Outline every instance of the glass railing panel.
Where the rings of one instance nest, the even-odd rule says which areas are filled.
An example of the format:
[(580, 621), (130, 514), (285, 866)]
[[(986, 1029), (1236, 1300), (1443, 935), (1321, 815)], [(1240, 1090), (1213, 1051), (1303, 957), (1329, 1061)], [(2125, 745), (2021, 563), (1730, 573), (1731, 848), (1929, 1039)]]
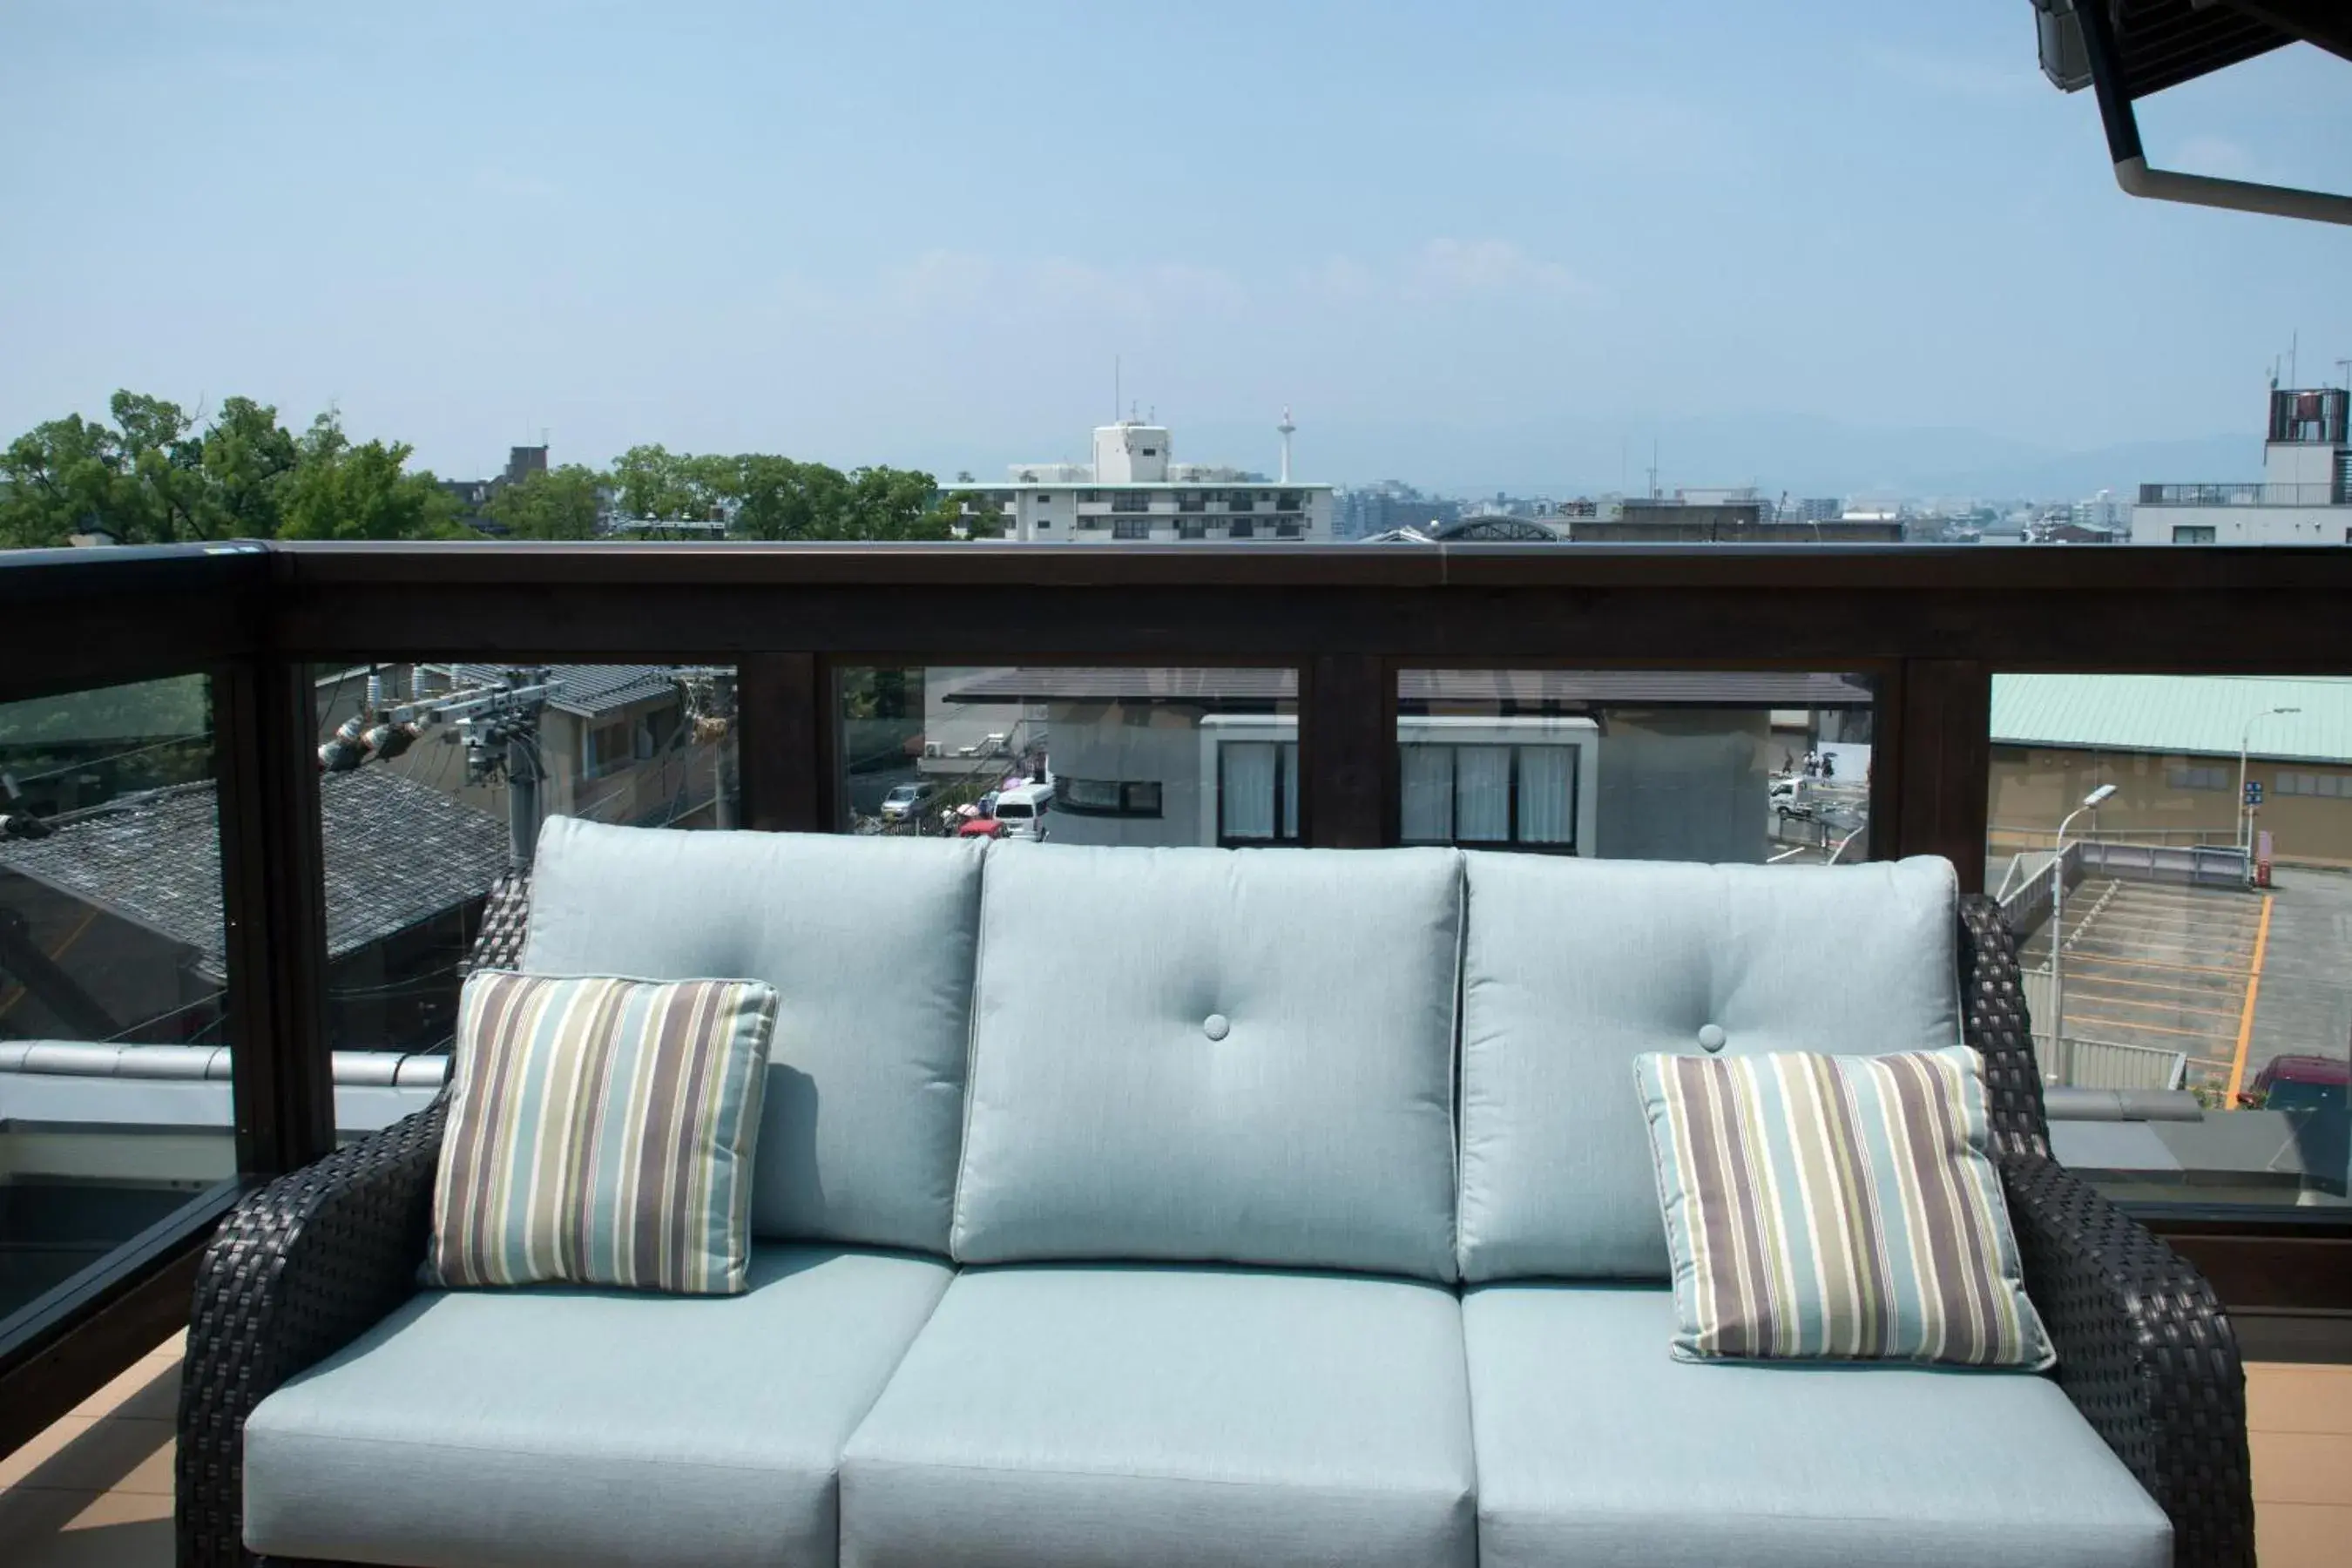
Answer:
[(1300, 809), (1296, 678), (1286, 668), (929, 666), (844, 668), (838, 682), (838, 745), (845, 828), (857, 833), (1002, 837), (1087, 845), (1273, 847), (1298, 842)]
[(2208, 676), (1997, 675), (1992, 707), (1987, 879), (2020, 943), (2026, 998), (2052, 1113), (2053, 1150), (2121, 1198), (2154, 1203), (2340, 1207), (2347, 1202), (2347, 1058), (2352, 1052), (2352, 679), (2279, 679)]
[(210, 681), (194, 674), (0, 705), (0, 1339), (139, 1235), (236, 1172), (229, 1048), (235, 1042), (229, 1003)]
[(1873, 685), (1865, 675), (1804, 672), (1406, 668), (1398, 676), (1399, 837), (1402, 842), (1604, 858), (1817, 865), (1868, 857)]

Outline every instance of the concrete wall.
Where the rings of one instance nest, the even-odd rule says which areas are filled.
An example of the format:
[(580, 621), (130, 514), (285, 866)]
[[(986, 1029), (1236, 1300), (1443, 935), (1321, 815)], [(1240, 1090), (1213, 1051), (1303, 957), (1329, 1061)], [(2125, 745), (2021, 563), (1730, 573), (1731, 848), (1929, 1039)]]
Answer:
[(2171, 544), (2179, 538), (2177, 528), (2210, 527), (2214, 531), (2210, 543), (2257, 545), (2294, 544), (2344, 544), (2352, 542), (2352, 507), (2316, 505), (2263, 505), (2179, 506), (2142, 503), (2134, 509), (2131, 539), (2137, 544)]
[[(2175, 842), (2231, 842), (2236, 832), (2237, 758), (1995, 746), (1989, 811), (1992, 851), (2000, 856), (2050, 843), (2056, 826), (2094, 787), (2113, 783), (2117, 795), (2077, 822), (2076, 830), (2139, 837), (2165, 837)], [(2352, 778), (2352, 767), (2315, 763), (2276, 763), (2257, 758), (2249, 763), (2247, 777), (2263, 785), (2264, 800), (2255, 816), (2255, 829), (2273, 835), (2274, 860), (2352, 867), (2352, 798), (2278, 794), (2277, 776), (2281, 771)], [(2215, 790), (2177, 788), (2167, 775), (2177, 765), (2220, 769), (2226, 787)]]
[(1097, 702), (1049, 704), (1052, 767), (1057, 780), (1157, 781), (1161, 784), (1161, 816), (1157, 818), (1081, 816), (1057, 799), (1049, 816), (1047, 837), (1052, 842), (1080, 845), (1176, 846), (1215, 843), (1213, 833), (1203, 837), (1203, 823), (1213, 824), (1213, 798), (1204, 796), (1199, 774), (1201, 709), (1170, 704)]

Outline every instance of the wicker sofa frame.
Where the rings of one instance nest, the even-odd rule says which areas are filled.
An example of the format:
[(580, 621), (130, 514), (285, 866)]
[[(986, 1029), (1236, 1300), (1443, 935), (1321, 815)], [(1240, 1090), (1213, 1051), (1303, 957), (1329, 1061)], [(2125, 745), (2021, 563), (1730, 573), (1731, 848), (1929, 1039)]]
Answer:
[[(2242, 1368), (2231, 1324), (2207, 1282), (2187, 1261), (2053, 1159), (2013, 941), (1990, 899), (1964, 899), (1957, 934), (1966, 1039), (1985, 1060), (1993, 1135), (2028, 1288), (2059, 1351), (2056, 1382), (2172, 1520), (2177, 1564), (2235, 1568), (2255, 1562)], [(263, 1563), (242, 1546), (243, 1433), (247, 1414), (279, 1384), (351, 1342), (411, 1295), (424, 1251), (445, 1108), (434, 1105), (252, 1193), (221, 1225), (201, 1261), (190, 1321), (178, 1416), (175, 1520), (178, 1560), (186, 1568)], [(529, 881), (510, 879), (492, 891), (471, 962), (476, 968), (511, 967), (518, 962), (528, 921)]]

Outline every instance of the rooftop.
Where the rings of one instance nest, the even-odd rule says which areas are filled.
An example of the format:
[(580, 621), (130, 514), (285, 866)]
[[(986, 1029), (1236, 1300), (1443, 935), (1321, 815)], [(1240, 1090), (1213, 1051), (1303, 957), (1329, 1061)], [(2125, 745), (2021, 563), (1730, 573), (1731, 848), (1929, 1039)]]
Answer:
[[(675, 695), (676, 681), (670, 666), (629, 664), (563, 664), (553, 669), (559, 683), (547, 704), (557, 710), (592, 719), (614, 712), (652, 698)], [(499, 682), (508, 666), (484, 664), (456, 664), (442, 666), (461, 685)]]
[[(2273, 760), (2352, 763), (2352, 678), (2008, 674), (1993, 678), (1990, 735), (1996, 744), (2076, 747), (2082, 749), (2235, 756), (2244, 738), (2252, 755)], [(2273, 709), (2292, 707), (2301, 712), (2265, 717), (2247, 730), (2248, 720)]]
[[(1699, 671), (1444, 670), (1406, 668), (1399, 672), (1398, 701), (1405, 709), (1438, 704), (1493, 703), (1575, 709), (1608, 706), (1823, 708), (1871, 706), (1869, 688), (1836, 674), (1766, 671)], [(975, 678), (944, 695), (953, 702), (1139, 701), (1257, 704), (1296, 701), (1297, 674), (1290, 668), (1042, 668), (1002, 670)]]
[[(485, 894), (509, 860), (506, 825), (451, 796), (377, 766), (320, 777), (329, 957), (341, 957)], [(215, 785), (208, 781), (117, 798), (103, 805), (48, 819), (54, 831), (41, 840), (0, 842), (0, 870), (24, 874), (194, 950), (199, 973), (226, 984), (225, 930)]]

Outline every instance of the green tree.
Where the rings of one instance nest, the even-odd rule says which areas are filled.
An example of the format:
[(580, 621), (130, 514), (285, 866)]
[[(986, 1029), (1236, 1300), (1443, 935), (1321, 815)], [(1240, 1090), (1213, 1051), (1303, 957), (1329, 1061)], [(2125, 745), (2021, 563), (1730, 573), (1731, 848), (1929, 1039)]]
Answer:
[(46, 422), (13, 441), (0, 458), (0, 478), (5, 478), (5, 493), (0, 493), (0, 543), (14, 548), (61, 547), (74, 532), (105, 528), (130, 542), (153, 542), (135, 531), (129, 504), (134, 486), (127, 483), (118, 434), (107, 426), (70, 415), (62, 419)]
[(486, 515), (515, 539), (576, 540), (595, 538), (598, 533), (600, 474), (575, 463), (530, 474), (518, 483), (502, 487), (488, 503)]
[(732, 530), (738, 536), (772, 541), (810, 541), (851, 538), (852, 487), (849, 479), (838, 470), (820, 462), (799, 462), (773, 455), (748, 454), (734, 458), (737, 507)]
[(297, 465), (289, 477), (282, 498), (280, 538), (317, 540), (376, 540), (467, 537), (468, 533), (457, 523), (457, 505), (428, 472), (407, 472), (404, 465), (413, 449), (404, 443), (352, 443), (333, 413), (320, 414), (300, 440)]
[(625, 516), (638, 519), (709, 521), (730, 496), (740, 460), (669, 452), (665, 447), (656, 444), (633, 447), (614, 461), (611, 478), (619, 494), (620, 508)]
[(934, 509), (939, 537), (974, 539), (1003, 539), (1006, 531), (1003, 511), (989, 492), (960, 489), (942, 493)]
[(276, 537), (280, 525), (280, 494), (300, 455), (296, 437), (279, 424), (276, 408), (238, 395), (225, 400), (219, 414), (203, 439), (202, 463), (210, 522), (217, 530), (208, 537), (261, 539)]
[(852, 490), (849, 538), (870, 542), (940, 541), (953, 538), (950, 518), (936, 505), (938, 484), (930, 473), (883, 467), (860, 468), (850, 476)]

